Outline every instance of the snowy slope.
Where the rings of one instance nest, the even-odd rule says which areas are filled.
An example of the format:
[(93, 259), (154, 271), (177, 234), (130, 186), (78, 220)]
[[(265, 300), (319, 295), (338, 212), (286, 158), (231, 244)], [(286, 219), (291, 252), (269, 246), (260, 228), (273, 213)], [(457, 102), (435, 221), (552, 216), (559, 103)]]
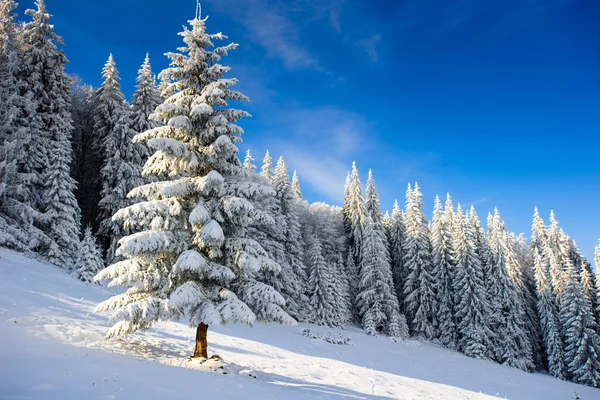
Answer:
[(90, 313), (96, 303), (107, 298), (111, 293), (109, 289), (80, 283), (53, 266), (35, 261), (8, 250), (0, 249), (0, 399), (163, 399), (218, 398), (227, 399), (311, 398), (466, 399), (574, 399), (576, 393), (584, 400), (600, 399), (600, 390), (564, 382), (539, 374), (532, 374), (467, 357), (429, 344), (412, 341), (397, 343), (384, 337), (369, 337), (356, 327), (335, 333), (350, 337), (352, 345), (336, 345), (302, 336), (302, 328), (325, 333), (330, 330), (308, 325), (289, 327), (270, 325), (218, 327), (209, 329), (209, 354), (217, 353), (225, 360), (224, 368), (215, 371), (188, 361), (187, 356), (191, 353), (194, 330), (181, 323), (162, 323), (145, 333), (119, 339), (103, 340), (107, 319)]

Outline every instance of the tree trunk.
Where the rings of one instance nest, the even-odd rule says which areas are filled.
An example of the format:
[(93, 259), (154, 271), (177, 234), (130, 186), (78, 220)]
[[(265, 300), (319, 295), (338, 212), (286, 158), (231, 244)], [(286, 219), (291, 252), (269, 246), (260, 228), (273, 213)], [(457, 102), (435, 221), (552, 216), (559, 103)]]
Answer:
[(196, 337), (196, 342), (194, 354), (192, 358), (200, 358), (198, 357), (208, 358), (207, 353), (207, 333), (208, 327), (205, 323), (200, 323), (197, 328)]

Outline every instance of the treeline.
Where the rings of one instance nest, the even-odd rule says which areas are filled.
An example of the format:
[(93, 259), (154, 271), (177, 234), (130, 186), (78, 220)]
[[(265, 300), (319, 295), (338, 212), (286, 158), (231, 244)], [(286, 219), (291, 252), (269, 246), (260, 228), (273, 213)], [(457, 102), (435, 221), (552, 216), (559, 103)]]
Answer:
[[(205, 33), (205, 20), (194, 19), (181, 35), (186, 47), (168, 55), (172, 64), (160, 74), (158, 87), (147, 57), (140, 70), (132, 102), (125, 101), (112, 55), (104, 66), (102, 87), (94, 89), (65, 74), (61, 38), (54, 33), (43, 0), (37, 1), (37, 9), (26, 12), (32, 20), (22, 24), (16, 20), (14, 0), (0, 0), (0, 176), (2, 180), (0, 203), (0, 245), (35, 253), (83, 279), (127, 287), (127, 291), (98, 305), (96, 312), (113, 311), (109, 336), (143, 330), (160, 320), (186, 316), (202, 338), (210, 325), (260, 321), (287, 323), (302, 321), (337, 327), (360, 322), (367, 334), (429, 340), (472, 357), (489, 360), (528, 371), (546, 370), (555, 377), (593, 386), (600, 386), (600, 279), (570, 237), (563, 232), (552, 212), (548, 227), (535, 209), (530, 240), (510, 233), (497, 210), (488, 216), (485, 230), (473, 206), (467, 210), (436, 197), (429, 223), (419, 185), (408, 186), (404, 209), (396, 202), (390, 215), (382, 213), (374, 179), (370, 170), (364, 189), (355, 163), (347, 177), (342, 208), (320, 203), (308, 204), (303, 198), (297, 173), (291, 176), (282, 157), (275, 164), (267, 151), (259, 171), (249, 150), (241, 161), (237, 149), (243, 130), (236, 123), (249, 113), (230, 106), (249, 99), (232, 88), (238, 80), (223, 77), (230, 69), (218, 62), (238, 45), (214, 47), (213, 42), (227, 37)], [(198, 341), (194, 355), (206, 356), (206, 346)]]

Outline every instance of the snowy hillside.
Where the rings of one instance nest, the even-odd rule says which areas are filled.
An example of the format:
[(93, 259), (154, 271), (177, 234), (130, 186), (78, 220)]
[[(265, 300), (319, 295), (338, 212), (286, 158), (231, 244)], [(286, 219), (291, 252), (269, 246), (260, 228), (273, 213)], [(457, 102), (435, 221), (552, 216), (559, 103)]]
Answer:
[(309, 325), (290, 327), (257, 324), (254, 328), (242, 326), (219, 327), (209, 329), (209, 355), (217, 353), (225, 360), (224, 368), (216, 371), (190, 364), (187, 357), (192, 350), (193, 329), (179, 323), (161, 323), (146, 333), (119, 339), (103, 340), (107, 319), (90, 313), (96, 303), (109, 297), (110, 289), (86, 285), (66, 275), (63, 270), (32, 260), (12, 251), (0, 248), (0, 399), (7, 399), (101, 399), (181, 399), (202, 393), (203, 398), (243, 399), (350, 398), (427, 399), (574, 399), (576, 393), (584, 400), (600, 399), (600, 390), (469, 358), (458, 353), (415, 341), (397, 343), (385, 337), (369, 337), (359, 329), (339, 330), (335, 334), (349, 337), (352, 345), (336, 345), (303, 336), (301, 330), (307, 328), (324, 335), (331, 330)]

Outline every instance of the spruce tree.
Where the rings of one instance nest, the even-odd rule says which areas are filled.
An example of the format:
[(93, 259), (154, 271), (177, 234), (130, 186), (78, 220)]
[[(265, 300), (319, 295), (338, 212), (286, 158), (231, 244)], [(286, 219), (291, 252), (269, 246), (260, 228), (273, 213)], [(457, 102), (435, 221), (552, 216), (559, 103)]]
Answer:
[(359, 292), (356, 300), (363, 327), (366, 333), (370, 335), (381, 333), (401, 337), (407, 332), (405, 318), (400, 313), (398, 302), (394, 290), (389, 261), (386, 253), (387, 249), (380, 233), (375, 223), (368, 213), (367, 219), (362, 231), (362, 241), (360, 257), (360, 265)]
[(436, 313), (438, 308), (436, 300), (435, 288), (436, 284), (431, 257), (431, 245), (428, 224), (423, 209), (422, 195), (416, 183), (413, 191), (408, 185), (407, 200), (405, 215), (406, 237), (404, 252), (404, 264), (408, 274), (404, 285), (405, 305), (407, 316), (412, 333), (416, 336), (421, 336), (430, 340), (437, 336), (438, 328), (438, 321)]
[[(134, 133), (141, 133), (158, 126), (157, 122), (149, 118), (150, 115), (162, 101), (156, 85), (150, 62), (149, 54), (146, 54), (144, 62), (138, 72), (137, 83), (137, 87), (133, 94), (131, 105), (131, 111), (130, 115), (131, 121), (130, 126)], [(149, 155), (149, 149), (142, 143), (138, 143), (133, 147), (136, 147), (138, 152), (142, 157), (141, 164), (143, 165)]]
[(303, 197), (299, 180), (296, 170), (294, 170), (293, 173), (291, 185), (292, 189), (294, 193), (300, 200), (304, 198)]
[(23, 56), (24, 49), (19, 40), (21, 29), (17, 23), (14, 11), (17, 5), (13, 0), (0, 1), (0, 245), (21, 250), (36, 250), (49, 243), (50, 239), (39, 228), (42, 224), (43, 216), (39, 206), (39, 192), (36, 185), (42, 180), (38, 171), (32, 169), (32, 162), (36, 155), (32, 141), (42, 138), (32, 136), (37, 119), (31, 118), (35, 108), (30, 91), (30, 87), (24, 73)]
[(81, 281), (91, 283), (94, 277), (104, 266), (102, 255), (100, 250), (96, 243), (95, 237), (93, 235), (90, 227), (87, 227), (85, 231), (83, 239), (80, 243), (77, 253), (77, 257), (73, 267), (73, 275)]
[[(343, 216), (349, 257), (353, 257), (353, 266), (348, 262), (347, 267), (348, 272), (353, 275), (349, 275), (350, 284), (353, 289), (352, 297), (354, 298), (358, 295), (360, 268), (361, 247), (363, 232), (367, 214), (365, 209), (364, 200), (361, 183), (358, 170), (355, 162), (352, 163), (352, 172), (347, 176), (345, 191), (345, 199), (343, 207)], [(352, 274), (353, 270), (352, 266), (356, 268), (356, 275)]]
[(286, 311), (295, 318), (299, 318), (301, 310), (304, 306), (303, 301), (303, 295), (306, 291), (306, 274), (301, 252), (302, 246), (301, 226), (298, 211), (296, 200), (290, 184), (287, 168), (283, 159), (284, 158), (280, 158), (277, 163), (272, 183), (275, 190), (275, 196), (285, 223), (283, 227), (283, 240), (286, 259), (285, 264), (281, 266), (284, 270), (286, 279), (283, 283), (283, 294), (286, 299)]
[[(534, 255), (534, 263), (537, 294), (537, 310), (539, 315), (540, 329), (547, 362), (548, 370), (551, 375), (561, 379), (565, 379), (565, 367), (563, 363), (564, 350), (558, 316), (558, 310), (556, 306), (556, 300), (552, 289), (549, 266), (550, 248), (546, 245), (541, 248), (536, 244), (533, 249)], [(536, 224), (534, 220), (534, 231), (536, 228)]]
[(146, 141), (155, 151), (143, 168), (146, 175), (169, 176), (168, 180), (146, 184), (133, 190), (131, 196), (146, 200), (120, 210), (114, 218), (131, 227), (140, 227), (143, 231), (121, 238), (117, 254), (127, 258), (107, 268), (97, 275), (97, 280), (112, 279), (112, 284), (131, 287), (126, 293), (115, 296), (95, 307), (97, 312), (114, 310), (109, 336), (147, 329), (157, 321), (187, 315), (190, 325), (197, 328), (195, 357), (206, 357), (206, 335), (208, 326), (237, 323), (251, 324), (258, 320), (285, 323), (295, 322), (282, 308), (285, 302), (281, 295), (271, 287), (254, 279), (260, 271), (266, 269), (279, 270), (278, 266), (249, 234), (248, 226), (264, 216), (253, 204), (253, 198), (272, 191), (268, 186), (251, 181), (237, 156), (242, 129), (235, 123), (249, 113), (228, 107), (229, 101), (248, 101), (247, 97), (231, 88), (237, 83), (236, 79), (222, 77), (231, 69), (218, 63), (221, 57), (236, 48), (236, 44), (214, 48), (212, 41), (226, 38), (221, 34), (205, 34), (205, 20), (193, 19), (181, 34), (185, 43), (178, 53), (168, 53), (172, 65), (161, 73), (162, 78), (172, 82), (178, 90), (154, 111), (152, 117), (165, 125), (136, 135), (135, 142)]
[[(595, 258), (594, 258), (596, 269), (595, 267), (596, 275), (595, 274), (597, 301), (598, 306), (595, 311), (596, 319), (597, 324), (600, 326), (600, 244), (598, 244), (595, 249)], [(600, 335), (600, 329), (599, 332)]]
[(388, 240), (391, 258), (391, 265), (395, 291), (398, 298), (401, 310), (404, 310), (404, 283), (408, 274), (404, 266), (404, 245), (406, 238), (406, 231), (403, 220), (402, 212), (396, 199), (392, 211), (390, 225), (388, 229)]
[[(65, 72), (66, 56), (57, 46), (62, 45), (62, 38), (55, 34), (43, 0), (38, 0), (36, 10), (27, 10), (26, 13), (32, 17), (32, 21), (26, 24), (23, 29), (23, 38), (25, 49), (23, 55), (24, 74), (26, 74), (31, 96), (35, 99), (32, 120), (36, 121), (37, 133), (41, 135), (36, 145), (46, 147), (37, 150), (33, 147), (28, 148), (30, 152), (39, 151), (38, 169), (41, 179), (37, 184), (40, 195), (40, 209), (43, 213), (43, 228), (50, 240), (49, 246), (43, 252), (50, 262), (66, 268), (72, 267), (78, 246), (80, 227), (80, 211), (74, 193), (77, 184), (69, 174), (72, 160), (71, 136), (73, 127), (70, 111), (71, 90), (71, 80)], [(35, 128), (30, 133), (36, 134)]]
[(490, 349), (493, 343), (494, 333), (489, 329), (490, 307), (484, 285), (484, 275), (481, 262), (477, 254), (472, 225), (468, 223), (459, 205), (454, 221), (453, 244), (455, 252), (455, 261), (456, 279), (454, 280), (455, 312), (459, 337), (459, 348), (466, 356), (482, 359), (490, 359)]
[[(127, 197), (128, 193), (145, 182), (142, 178), (142, 164), (145, 157), (145, 147), (139, 143), (133, 143), (132, 140), (136, 133), (131, 126), (130, 111), (125, 105), (118, 81), (119, 77), (114, 60), (111, 54), (104, 69), (104, 81), (98, 99), (100, 103), (98, 107), (100, 112), (96, 126), (102, 139), (104, 158), (100, 172), (101, 184), (101, 198), (99, 205), (101, 220), (99, 234), (103, 237), (107, 252), (106, 257), (107, 265), (117, 260), (115, 254), (117, 243), (128, 231), (123, 229), (118, 222), (112, 218), (117, 211), (131, 204), (132, 200)], [(152, 129), (151, 123), (147, 128)]]
[(436, 302), (438, 306), (437, 312), (439, 324), (439, 342), (444, 346), (453, 349), (457, 348), (457, 336), (456, 327), (454, 321), (454, 302), (453, 281), (455, 273), (454, 268), (454, 251), (452, 241), (452, 227), (444, 216), (440, 199), (436, 195), (433, 216), (431, 227), (432, 260), (433, 266), (433, 273), (436, 283)]
[(269, 182), (271, 182), (273, 178), (274, 171), (273, 168), (272, 159), (268, 150), (267, 149), (265, 155), (263, 159), (263, 164), (261, 169), (261, 173), (260, 173), (263, 178)]
[(309, 314), (309, 321), (316, 324), (330, 326), (330, 327), (339, 326), (339, 322), (334, 315), (334, 296), (340, 295), (333, 292), (334, 277), (330, 268), (325, 261), (322, 255), (322, 249), (320, 241), (314, 236), (310, 242), (310, 274), (308, 286), (308, 291), (310, 300), (309, 305), (310, 309)]
[(252, 157), (250, 149), (247, 149), (243, 165), (245, 169), (251, 172), (255, 172), (257, 167), (253, 164), (254, 158)]
[(532, 359), (535, 365), (538, 369), (542, 369), (544, 365), (542, 357), (542, 346), (541, 335), (539, 329), (539, 319), (537, 311), (537, 301), (535, 293), (535, 287), (529, 260), (528, 248), (515, 235), (504, 232), (504, 247), (506, 254), (507, 268), (510, 276), (516, 286), (517, 292), (521, 300), (526, 320), (525, 327), (531, 346)]
[(568, 369), (569, 376), (574, 382), (596, 387), (600, 386), (600, 339), (596, 331), (596, 325), (591, 308), (591, 304), (584, 292), (576, 266), (571, 264), (566, 272), (566, 278), (560, 298), (560, 318), (564, 329), (565, 363)]
[(488, 264), (490, 275), (488, 284), (492, 289), (490, 298), (492, 311), (491, 317), (492, 329), (496, 334), (493, 349), (495, 359), (500, 363), (525, 370), (531, 370), (533, 366), (531, 342), (527, 334), (526, 315), (524, 301), (515, 283), (510, 275), (505, 237), (507, 233), (497, 208), (488, 227), (488, 239), (489, 247)]

